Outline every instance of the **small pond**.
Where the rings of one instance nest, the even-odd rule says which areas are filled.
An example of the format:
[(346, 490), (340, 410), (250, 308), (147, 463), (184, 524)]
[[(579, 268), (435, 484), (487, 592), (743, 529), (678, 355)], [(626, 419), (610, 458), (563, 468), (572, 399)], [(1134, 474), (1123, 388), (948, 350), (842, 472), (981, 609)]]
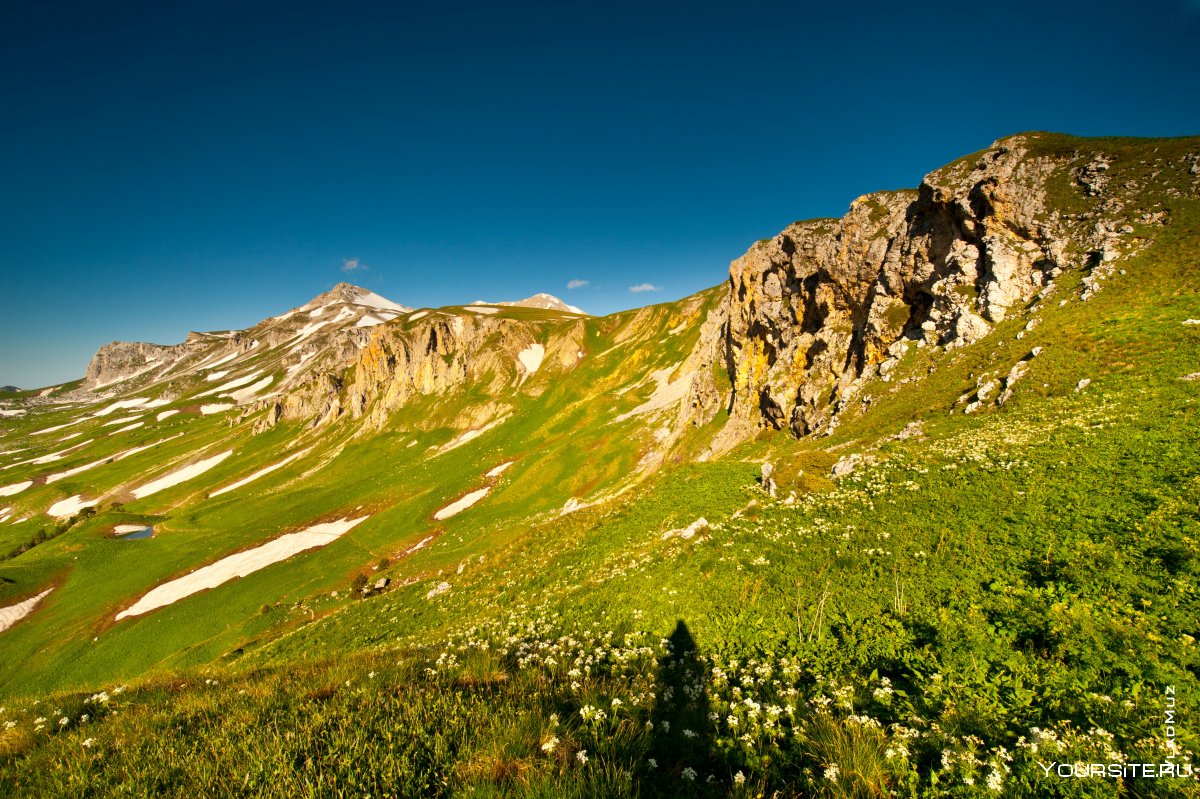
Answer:
[(123, 525), (117, 528), (115, 532), (117, 538), (124, 540), (131, 540), (153, 538), (153, 528), (149, 526)]

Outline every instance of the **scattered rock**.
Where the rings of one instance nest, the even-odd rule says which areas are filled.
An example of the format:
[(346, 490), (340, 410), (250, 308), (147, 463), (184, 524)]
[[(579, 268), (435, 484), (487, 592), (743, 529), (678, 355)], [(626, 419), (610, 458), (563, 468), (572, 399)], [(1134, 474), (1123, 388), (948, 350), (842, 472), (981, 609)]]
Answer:
[(853, 473), (858, 468), (876, 463), (878, 459), (873, 456), (855, 453), (838, 460), (831, 469), (831, 476), (835, 478), (845, 477)]
[(761, 472), (761, 485), (770, 497), (775, 498), (777, 489), (776, 483), (773, 477), (774, 467), (770, 462), (762, 463)]
[(1079, 381), (1074, 389), (1076, 393), (1080, 392), (1087, 388), (1091, 384), (1091, 379), (1085, 378)]
[(687, 540), (692, 538), (699, 532), (709, 530), (709, 524), (704, 517), (700, 517), (686, 527), (674, 529), (666, 532), (661, 535), (662, 540), (666, 540), (672, 537), (678, 537)]
[(444, 581), (439, 583), (436, 587), (430, 590), (426, 595), (426, 599), (429, 600), (446, 593), (451, 590), (451, 584)]

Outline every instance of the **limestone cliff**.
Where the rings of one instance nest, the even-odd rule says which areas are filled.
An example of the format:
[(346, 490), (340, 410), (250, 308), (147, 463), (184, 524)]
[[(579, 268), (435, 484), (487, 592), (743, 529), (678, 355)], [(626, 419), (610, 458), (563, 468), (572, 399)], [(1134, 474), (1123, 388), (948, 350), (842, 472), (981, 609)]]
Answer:
[[(536, 372), (572, 368), (582, 355), (583, 323), (559, 324), (492, 316), (466, 311), (455, 313), (435, 311), (402, 325), (380, 326), (352, 360), (352, 376), (344, 386), (334, 375), (322, 374), (286, 397), (281, 407), (282, 418), (310, 420), (316, 426), (348, 414), (353, 418), (365, 417), (367, 431), (383, 428), (392, 414), (419, 397), (459, 393), (469, 387), (486, 396), (499, 398), (519, 389), (536, 394), (545, 386), (522, 386)], [(503, 412), (505, 403), (483, 403), (490, 408), (479, 419), (461, 420), (464, 424), (482, 424)]]
[[(842, 219), (796, 222), (772, 239), (760, 241), (731, 265), (723, 352), (713, 355), (723, 360), (733, 382), (730, 422), (714, 447), (726, 450), (761, 427), (788, 428), (797, 436), (827, 431), (863, 381), (887, 372), (908, 345), (952, 348), (980, 340), (997, 323), (1018, 312), (1065, 269), (1085, 270), (1085, 285), (1102, 277), (1107, 263), (1144, 245), (1127, 223), (1148, 213), (1105, 183), (1110, 157), (1063, 148), (1052, 134), (1029, 134), (1002, 139), (985, 151), (928, 174), (916, 191), (883, 192), (858, 198)], [(1186, 172), (1189, 163), (1163, 162), (1162, 168)], [(1064, 202), (1078, 213), (1065, 213)]]

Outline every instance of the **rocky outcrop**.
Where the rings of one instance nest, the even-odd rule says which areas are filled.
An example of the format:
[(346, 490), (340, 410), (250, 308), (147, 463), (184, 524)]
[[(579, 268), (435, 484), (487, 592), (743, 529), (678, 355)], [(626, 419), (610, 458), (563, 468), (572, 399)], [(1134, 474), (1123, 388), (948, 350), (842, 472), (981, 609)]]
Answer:
[[(731, 265), (724, 356), (733, 384), (730, 425), (715, 447), (727, 449), (754, 429), (768, 426), (806, 435), (828, 430), (839, 412), (855, 395), (865, 379), (889, 372), (908, 346), (958, 347), (977, 341), (1051, 283), (1064, 267), (1088, 268), (1108, 228), (1097, 223), (1098, 236), (1084, 236), (1047, 204), (1047, 191), (1053, 180), (1067, 181), (1064, 157), (1030, 151), (1026, 137), (1016, 136), (997, 143), (977, 157), (957, 162), (928, 175), (916, 191), (887, 192), (859, 197), (842, 219), (797, 222), (772, 239), (760, 241)], [(1103, 195), (1108, 161), (1098, 156), (1072, 176), (1087, 197)]]
[[(541, 370), (560, 370), (575, 366), (583, 343), (583, 323), (552, 325), (549, 335), (538, 322), (468, 313), (432, 312), (427, 316), (406, 326), (379, 327), (352, 360), (352, 376), (344, 388), (332, 374), (319, 374), (299, 390), (290, 393), (283, 404), (283, 419), (309, 419), (316, 427), (348, 413), (352, 418), (365, 417), (367, 431), (384, 428), (393, 413), (421, 396), (455, 394), (469, 387), (494, 398), (519, 388), (537, 394), (544, 388), (524, 385), (529, 377)], [(489, 417), (499, 415), (506, 406), (483, 403), (497, 412), (482, 414)], [(490, 420), (472, 418), (463, 422), (480, 425)]]
[(187, 352), (187, 345), (160, 345), (141, 342), (118, 342), (103, 345), (89, 362), (81, 388), (87, 389), (101, 388), (149, 371), (172, 364)]

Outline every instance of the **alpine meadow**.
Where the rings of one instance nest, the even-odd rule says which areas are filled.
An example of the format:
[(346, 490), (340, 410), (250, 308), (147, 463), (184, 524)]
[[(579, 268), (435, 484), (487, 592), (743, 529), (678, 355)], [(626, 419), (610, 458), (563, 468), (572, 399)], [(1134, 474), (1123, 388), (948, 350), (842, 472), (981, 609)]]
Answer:
[(931, 171), (916, 189), (866, 194), (839, 219), (800, 220), (732, 261), (727, 281), (686, 298), (596, 317), (547, 294), (521, 301), (413, 308), (348, 282), (246, 329), (194, 332), (180, 345), (117, 342), (99, 349), (79, 381), (0, 396), (0, 797), (1198, 797), (1200, 645), (1200, 138), (1087, 138), (1028, 131)]

